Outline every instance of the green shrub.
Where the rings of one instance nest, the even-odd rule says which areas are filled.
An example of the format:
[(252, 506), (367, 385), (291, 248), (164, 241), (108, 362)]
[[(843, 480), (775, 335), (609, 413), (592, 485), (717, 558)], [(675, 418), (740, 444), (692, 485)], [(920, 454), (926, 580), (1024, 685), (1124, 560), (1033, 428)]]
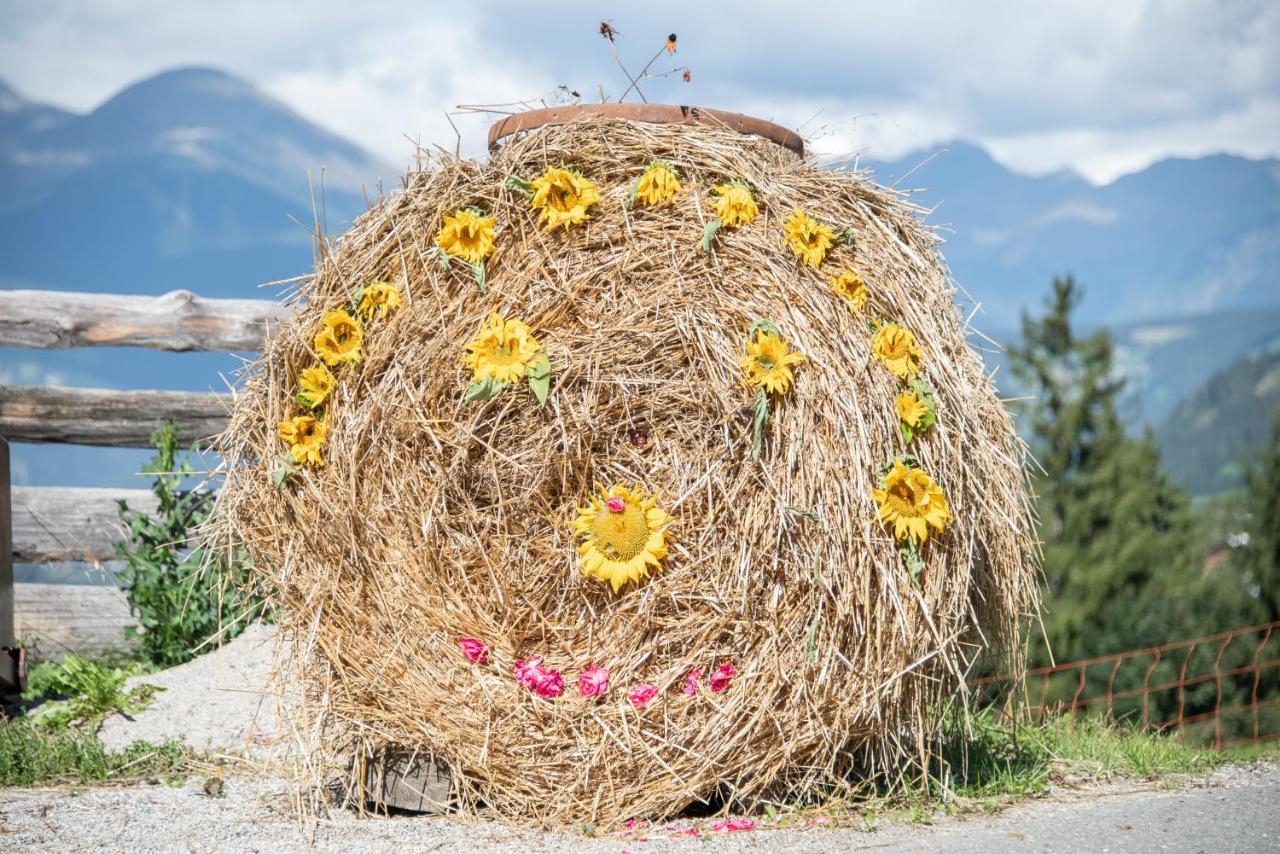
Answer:
[(63, 729), (74, 723), (93, 729), (108, 714), (116, 710), (132, 714), (146, 707), (159, 689), (150, 685), (140, 685), (129, 690), (124, 689), (126, 678), (146, 670), (139, 665), (127, 669), (98, 664), (75, 655), (69, 655), (56, 663), (42, 663), (32, 669), (24, 699), (46, 701), (30, 712), (29, 719), (47, 729)]
[(158, 667), (170, 667), (193, 658), (197, 648), (221, 630), (227, 638), (236, 636), (261, 609), (261, 598), (245, 592), (249, 576), (243, 553), (213, 553), (193, 543), (197, 532), (211, 512), (214, 497), (209, 491), (184, 489), (185, 483), (196, 474), (187, 457), (180, 457), (172, 424), (160, 424), (150, 437), (158, 452), (142, 472), (154, 475), (152, 490), (159, 502), (156, 517), (129, 508), (124, 501), (119, 502), (119, 515), (129, 528), (129, 539), (118, 546), (118, 554), (127, 563), (116, 578), (141, 626), (128, 628), (125, 633), (140, 640), (142, 659)]

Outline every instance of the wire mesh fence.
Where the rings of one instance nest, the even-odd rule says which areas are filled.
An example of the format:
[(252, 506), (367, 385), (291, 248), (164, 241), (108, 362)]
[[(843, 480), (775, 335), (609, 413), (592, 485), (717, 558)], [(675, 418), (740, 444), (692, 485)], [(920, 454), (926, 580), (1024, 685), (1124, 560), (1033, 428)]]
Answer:
[(1280, 739), (1280, 620), (1197, 638), (1029, 670), (1020, 684), (1013, 674), (986, 675), (973, 681), (980, 705), (1022, 706), (1034, 722), (1041, 724), (1048, 715), (1068, 715), (1073, 722), (1081, 715), (1094, 715), (1176, 735), (1184, 743), (1221, 748)]

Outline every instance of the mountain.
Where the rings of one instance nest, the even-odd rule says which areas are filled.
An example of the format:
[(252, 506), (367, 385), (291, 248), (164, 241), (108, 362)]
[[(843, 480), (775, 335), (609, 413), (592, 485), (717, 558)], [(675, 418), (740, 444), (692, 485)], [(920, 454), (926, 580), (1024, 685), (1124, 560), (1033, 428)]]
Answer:
[(215, 70), (192, 68), (166, 72), (129, 87), (86, 115), (71, 115), (26, 102), (6, 88), (4, 138), (0, 150), (0, 256), (5, 284), (33, 283), (41, 287), (162, 292), (181, 282), (214, 296), (244, 295), (258, 282), (295, 275), (310, 268), (310, 232), (314, 220), (309, 172), (318, 196), (321, 185), (329, 230), (339, 231), (365, 207), (363, 189), (393, 171), (352, 144), (312, 124), (242, 80)]
[(933, 210), (927, 221), (943, 227), (945, 257), (957, 279), (984, 308), (985, 322), (998, 327), (1012, 327), (1022, 307), (1038, 304), (1053, 275), (1071, 272), (1091, 293), (1081, 311), (1081, 320), (1110, 325), (1158, 316), (1280, 304), (1280, 161), (1217, 155), (1195, 159), (1170, 158), (1104, 186), (1095, 186), (1069, 171), (1039, 177), (1016, 174), (997, 163), (981, 148), (956, 142), (889, 162), (865, 162), (883, 183), (913, 192), (912, 201)]
[[(207, 296), (256, 297), (260, 283), (306, 274), (312, 269), (313, 210), (318, 210), (330, 233), (340, 233), (366, 206), (364, 189), (399, 173), (354, 145), (314, 125), (243, 80), (213, 69), (188, 68), (163, 73), (128, 87), (87, 114), (79, 115), (27, 100), (0, 82), (0, 286), (153, 294), (183, 287)], [(0, 351), (0, 383), (55, 383), (116, 388), (226, 389), (219, 374), (232, 374), (241, 363), (229, 354), (172, 354), (112, 348), (111, 350)], [(13, 459), (15, 482), (94, 486), (141, 485), (132, 474), (149, 455), (146, 451), (51, 446), (14, 446)]]
[(1245, 482), (1245, 473), (1250, 460), (1260, 454), (1270, 434), (1271, 418), (1280, 415), (1280, 351), (1278, 345), (1254, 353), (1236, 361), (1213, 376), (1171, 413), (1156, 433), (1170, 476), (1198, 494), (1213, 494), (1241, 487)]

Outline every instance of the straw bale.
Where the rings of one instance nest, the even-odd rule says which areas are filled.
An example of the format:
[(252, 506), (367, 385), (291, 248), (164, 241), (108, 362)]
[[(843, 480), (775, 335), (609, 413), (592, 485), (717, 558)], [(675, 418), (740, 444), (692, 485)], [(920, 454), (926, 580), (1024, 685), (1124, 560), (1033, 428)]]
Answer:
[[(533, 131), (483, 162), (434, 156), (319, 254), (316, 272), (292, 297), (293, 315), (246, 374), (221, 446), (226, 456), (216, 535), (244, 544), (267, 582), (307, 684), (298, 728), (300, 761), (316, 783), (336, 768), (360, 786), (359, 757), (386, 745), (421, 751), (449, 764), (463, 809), (486, 806), (513, 820), (613, 822), (631, 816), (666, 817), (702, 800), (748, 805), (763, 798), (837, 797), (862, 779), (902, 780), (928, 766), (928, 744), (947, 705), (964, 701), (964, 675), (989, 650), (1017, 656), (1020, 623), (1036, 611), (1036, 547), (1019, 440), (967, 336), (936, 236), (907, 201), (856, 169), (826, 169), (761, 139), (719, 129), (594, 119)], [(871, 496), (880, 469), (904, 448), (893, 403), (900, 382), (870, 355), (868, 318), (898, 319), (916, 333), (937, 402), (938, 423), (909, 449), (945, 489), (955, 521), (922, 549), (926, 568), (914, 584)], [(331, 407), (324, 463), (275, 488), (269, 475), (282, 451), (276, 424), (296, 413), (296, 376), (317, 360), (311, 343), (323, 315), (375, 278), (390, 281), (404, 293), (404, 309), (367, 325), (361, 362), (342, 373)], [(632, 482), (657, 493), (671, 515), (669, 556), (649, 581), (616, 594), (578, 571), (571, 521), (595, 483)], [(539, 409), (524, 387), (477, 404), (463, 404), (462, 347), (493, 309), (525, 320), (549, 352), (554, 372), (549, 404)], [(762, 458), (751, 460), (752, 397), (739, 368), (748, 328), (768, 317), (808, 360), (770, 417)], [(589, 223), (569, 231), (541, 232), (524, 196), (505, 188), (509, 177), (535, 178), (548, 165), (576, 169), (597, 183), (603, 198)], [(443, 271), (432, 242), (444, 216), (471, 204), (497, 215), (499, 251), (489, 260), (487, 295), (459, 263)], [(800, 266), (783, 242), (781, 222), (798, 204), (825, 223), (856, 230), (855, 247), (838, 247), (819, 271)], [(750, 183), (762, 210), (751, 226), (721, 232), (710, 255), (700, 248), (713, 185), (729, 178)], [(658, 209), (627, 207), (632, 183), (654, 158), (676, 163), (685, 186), (672, 205)], [(533, 654), (565, 673), (566, 693), (549, 701), (515, 685), (513, 663)], [(826, 281), (844, 265), (862, 272), (872, 295), (863, 315), (852, 314)], [(691, 667), (709, 672), (725, 661), (738, 670), (724, 693), (680, 691)], [(600, 700), (578, 697), (576, 675), (588, 662), (609, 667), (610, 691)], [(489, 664), (474, 666), (458, 650), (462, 635), (482, 639), (491, 649)], [(626, 698), (639, 682), (658, 686), (658, 699), (640, 712)]]

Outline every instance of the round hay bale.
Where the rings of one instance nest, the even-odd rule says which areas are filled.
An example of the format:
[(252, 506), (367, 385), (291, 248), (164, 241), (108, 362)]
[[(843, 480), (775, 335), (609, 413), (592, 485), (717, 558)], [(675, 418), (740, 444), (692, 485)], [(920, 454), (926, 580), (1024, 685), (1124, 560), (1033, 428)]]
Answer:
[[(1035, 611), (1035, 543), (1018, 439), (967, 336), (935, 238), (906, 201), (857, 171), (824, 169), (771, 142), (722, 128), (587, 118), (530, 131), (481, 162), (438, 156), (321, 251), (314, 276), (298, 286), (294, 312), (248, 372), (227, 430), (219, 534), (247, 547), (296, 646), (310, 701), (300, 705), (317, 759), (362, 756), (385, 749), (419, 751), (448, 763), (458, 803), (525, 821), (616, 821), (630, 816), (667, 817), (698, 801), (837, 794), (861, 778), (927, 768), (929, 742), (976, 656), (990, 648), (1016, 654), (1020, 623)], [(509, 388), (480, 383), (463, 357), (494, 311), (524, 322), (551, 366), (545, 407), (536, 398), (536, 358)], [(914, 548), (879, 517), (877, 497), (890, 462), (905, 454), (942, 489), (949, 511), (923, 520), (926, 540)], [(600, 197), (580, 224), (545, 229), (521, 185), (558, 166), (591, 180)], [(459, 257), (444, 263), (435, 241), (447, 218), (470, 206), (494, 217), (496, 247), (482, 277)], [(758, 392), (743, 375), (747, 344), (775, 329), (795, 353), (790, 389)], [(839, 238), (817, 266), (803, 265), (784, 239), (784, 224), (799, 206)], [(336, 383), (319, 410), (324, 438), (280, 426), (310, 409), (299, 382), (329, 354)], [(750, 186), (759, 216), (705, 238), (716, 213), (714, 187), (731, 180)], [(915, 374), (931, 388), (936, 422), (905, 441), (896, 402)], [(890, 322), (913, 332), (920, 355), (898, 377), (872, 350), (874, 333)], [(656, 208), (631, 198), (638, 178), (655, 160), (674, 164), (682, 189)], [(353, 306), (373, 281), (394, 285), (402, 306), (363, 316)], [(834, 290), (830, 280), (848, 268), (866, 280), (866, 304)], [(359, 332), (316, 341), (338, 309), (358, 318)], [(508, 362), (530, 340), (507, 328)], [(753, 453), (759, 399), (765, 407), (757, 459)], [(359, 361), (340, 361), (354, 339)]]

